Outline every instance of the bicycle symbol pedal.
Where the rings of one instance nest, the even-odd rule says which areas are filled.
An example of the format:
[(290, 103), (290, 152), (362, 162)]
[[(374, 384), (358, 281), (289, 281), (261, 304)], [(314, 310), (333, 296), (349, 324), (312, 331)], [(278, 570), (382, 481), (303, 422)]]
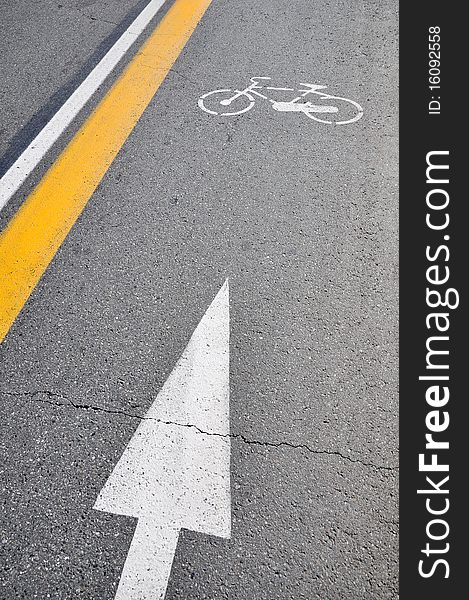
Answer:
[(294, 102), (281, 102), (280, 101), (272, 103), (272, 108), (280, 112), (306, 112), (308, 111), (318, 113), (336, 113), (340, 111), (337, 107), (325, 105), (314, 105), (308, 102), (304, 103)]

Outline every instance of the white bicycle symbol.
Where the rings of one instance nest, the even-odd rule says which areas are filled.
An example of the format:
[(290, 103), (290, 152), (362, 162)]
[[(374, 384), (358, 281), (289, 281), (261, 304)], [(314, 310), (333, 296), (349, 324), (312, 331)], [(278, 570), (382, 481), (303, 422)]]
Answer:
[[(254, 96), (267, 100), (272, 103), (272, 108), (281, 112), (301, 112), (311, 119), (322, 123), (340, 125), (348, 124), (358, 121), (363, 115), (363, 108), (355, 101), (346, 98), (328, 94), (319, 90), (324, 90), (328, 86), (305, 83), (300, 83), (305, 89), (296, 90), (300, 95), (288, 102), (274, 100), (258, 90), (290, 92), (295, 92), (294, 88), (263, 86), (260, 81), (272, 80), (270, 77), (251, 77), (251, 84), (243, 90), (221, 89), (209, 92), (201, 96), (198, 101), (198, 106), (208, 114), (223, 116), (235, 116), (248, 112), (254, 105), (256, 100)], [(313, 94), (316, 104), (302, 100), (308, 96)]]

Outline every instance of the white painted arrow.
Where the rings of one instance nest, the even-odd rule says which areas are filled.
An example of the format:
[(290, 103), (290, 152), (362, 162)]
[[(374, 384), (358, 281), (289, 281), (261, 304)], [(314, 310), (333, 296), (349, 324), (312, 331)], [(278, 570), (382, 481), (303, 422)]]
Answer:
[(136, 431), (95, 502), (95, 509), (116, 514), (137, 517), (138, 521), (116, 595), (116, 600), (159, 600), (164, 598), (180, 529), (184, 528), (226, 538), (231, 535), (229, 405), (229, 289), (227, 280), (201, 320), (180, 359)]

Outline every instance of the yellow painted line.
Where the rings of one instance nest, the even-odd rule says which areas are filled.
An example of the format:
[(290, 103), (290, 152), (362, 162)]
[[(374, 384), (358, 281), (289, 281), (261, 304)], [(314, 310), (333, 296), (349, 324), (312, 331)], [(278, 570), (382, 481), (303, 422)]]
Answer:
[(176, 0), (155, 30), (112, 87), (23, 204), (0, 236), (0, 342), (2, 341), (42, 275), (149, 103), (157, 91), (212, 0)]

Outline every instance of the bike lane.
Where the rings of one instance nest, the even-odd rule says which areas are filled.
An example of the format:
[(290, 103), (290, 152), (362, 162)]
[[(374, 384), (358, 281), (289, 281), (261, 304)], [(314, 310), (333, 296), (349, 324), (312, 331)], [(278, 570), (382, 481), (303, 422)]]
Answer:
[[(226, 277), (230, 278), (231, 324), (231, 428), (233, 435), (231, 468), (233, 529), (231, 541), (185, 531), (178, 545), (166, 598), (357, 598), (388, 598), (396, 596), (397, 563), (396, 492), (396, 266), (396, 74), (393, 70), (397, 19), (391, 1), (377, 12), (372, 5), (318, 2), (313, 15), (310, 2), (232, 3), (215, 0), (52, 263), (1, 347), (4, 470), (12, 484), (4, 504), (3, 529), (8, 549), (4, 597), (113, 598), (136, 521), (92, 510), (96, 497), (138, 425), (126, 412), (144, 414), (173, 368), (191, 334)], [(351, 126), (333, 127), (312, 121), (302, 114), (278, 112), (259, 100), (249, 112), (230, 118), (207, 114), (198, 108), (199, 97), (214, 89), (245, 87), (252, 76), (270, 76), (276, 85), (288, 87), (303, 82), (326, 84), (332, 93), (359, 101), (365, 116)]]

